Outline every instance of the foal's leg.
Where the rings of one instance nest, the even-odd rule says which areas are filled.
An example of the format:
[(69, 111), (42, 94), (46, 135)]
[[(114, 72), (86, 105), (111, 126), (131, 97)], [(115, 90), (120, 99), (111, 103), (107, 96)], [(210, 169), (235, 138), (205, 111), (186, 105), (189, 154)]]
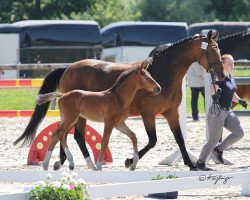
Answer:
[(169, 124), (169, 126), (171, 130), (174, 135), (176, 141), (180, 149), (184, 162), (184, 164), (190, 167), (190, 169), (195, 169), (195, 167), (190, 158), (186, 149), (186, 148), (183, 136), (180, 125), (179, 118), (178, 108), (174, 109), (172, 109), (171, 112), (169, 111), (163, 115), (167, 120)]
[(66, 157), (69, 163), (69, 169), (72, 170), (74, 169), (74, 164), (73, 157), (67, 145), (66, 141), (66, 137), (65, 137), (68, 132), (71, 128), (76, 122), (77, 121), (77, 117), (75, 118), (76, 117), (68, 118), (69, 117), (62, 119), (62, 124), (58, 127), (58, 131), (59, 139), (66, 155)]
[[(85, 131), (86, 123), (86, 119), (79, 117), (79, 118), (75, 125), (75, 129), (74, 138), (76, 141), (86, 161), (87, 166), (89, 169), (93, 169), (96, 170), (96, 167), (93, 162), (91, 158), (88, 150), (86, 146), (86, 143), (84, 135)], [(60, 145), (60, 160), (54, 163), (54, 168), (55, 170), (59, 169), (61, 165), (63, 165), (66, 159), (66, 155), (61, 144)], [(67, 141), (67, 134), (66, 136), (65, 135)]]
[[(59, 161), (56, 161), (54, 164), (54, 170), (59, 170), (62, 165), (63, 165), (66, 160), (66, 155), (64, 150), (60, 142), (60, 150)], [(68, 134), (65, 135), (65, 139), (67, 142), (67, 138)]]
[(100, 153), (97, 160), (96, 165), (96, 166), (98, 170), (102, 170), (102, 164), (104, 153), (108, 145), (110, 137), (113, 127), (113, 125), (107, 124), (105, 122), (104, 129), (103, 138), (101, 144), (101, 148)]
[[(142, 117), (146, 131), (148, 136), (149, 142), (144, 148), (139, 151), (139, 159), (141, 159), (150, 149), (154, 147), (157, 141), (156, 131), (155, 124), (155, 115), (153, 114), (149, 114), (147, 115), (142, 115)], [(131, 167), (129, 166), (133, 163), (133, 159), (126, 159), (125, 163), (126, 167)]]
[(48, 167), (49, 163), (52, 153), (53, 150), (55, 146), (59, 140), (58, 133), (58, 127), (56, 131), (55, 132), (55, 133), (52, 134), (50, 142), (49, 147), (45, 156), (45, 158), (43, 162), (43, 168), (44, 170), (48, 170)]
[(132, 163), (133, 162), (131, 165), (128, 158), (126, 159), (125, 164), (125, 165), (127, 168), (130, 167), (130, 170), (135, 170), (136, 167), (139, 160), (138, 148), (137, 143), (137, 139), (136, 134), (129, 129), (125, 123), (125, 122), (120, 125), (115, 127), (118, 130), (129, 137), (132, 142), (133, 145), (134, 155)]

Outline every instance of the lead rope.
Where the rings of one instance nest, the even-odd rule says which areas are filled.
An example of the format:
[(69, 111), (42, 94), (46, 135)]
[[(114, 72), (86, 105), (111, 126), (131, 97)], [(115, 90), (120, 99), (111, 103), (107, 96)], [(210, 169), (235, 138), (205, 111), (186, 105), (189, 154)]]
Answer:
[[(211, 108), (211, 114), (214, 116), (218, 116), (220, 113), (220, 106), (218, 100), (214, 99), (216, 100), (213, 100)], [(216, 92), (215, 81), (214, 73), (211, 73), (212, 82), (214, 89), (215, 93)]]

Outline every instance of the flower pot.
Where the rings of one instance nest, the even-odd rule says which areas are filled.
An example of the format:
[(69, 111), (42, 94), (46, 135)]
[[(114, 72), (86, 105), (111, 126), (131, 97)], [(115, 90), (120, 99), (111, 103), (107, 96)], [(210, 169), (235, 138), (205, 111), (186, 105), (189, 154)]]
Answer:
[(177, 199), (178, 197), (178, 191), (174, 191), (172, 192), (157, 193), (148, 194), (149, 197), (152, 197), (166, 199)]

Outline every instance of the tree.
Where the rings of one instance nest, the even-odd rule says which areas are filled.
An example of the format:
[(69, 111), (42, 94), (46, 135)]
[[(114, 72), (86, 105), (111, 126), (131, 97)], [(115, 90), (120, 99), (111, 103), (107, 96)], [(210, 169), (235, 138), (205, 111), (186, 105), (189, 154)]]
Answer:
[(35, 12), (31, 10), (34, 9), (34, 2), (32, 2), (24, 0), (14, 1), (10, 1), (0, 0), (0, 22), (3, 23), (9, 23), (22, 20), (28, 19), (31, 17), (32, 13), (34, 14)]
[(250, 4), (249, 0), (235, 0), (233, 1), (229, 0), (219, 1), (215, 0), (211, 0), (211, 2), (210, 6), (207, 7), (207, 11), (211, 11), (215, 13), (216, 17), (217, 20), (224, 21), (249, 21), (250, 19), (250, 11), (249, 13), (250, 8)]
[(75, 18), (76, 19), (85, 19), (94, 20), (98, 22), (101, 26), (104, 26), (117, 21), (123, 21), (130, 20), (134, 21), (138, 20), (140, 16), (140, 12), (137, 6), (136, 0), (118, 0), (120, 1), (114, 0), (92, 0), (92, 4), (91, 5), (87, 11), (83, 13), (72, 13), (71, 17)]
[(201, 1), (195, 0), (167, 0), (169, 1), (164, 0), (160, 0), (156, 1), (152, 0), (145, 0), (140, 2), (141, 18), (141, 20), (150, 21), (154, 20), (155, 21), (167, 21), (171, 22), (175, 21), (182, 22), (187, 22), (188, 24), (198, 22), (209, 21), (213, 21), (214, 17), (214, 13), (212, 12), (208, 12), (210, 13), (205, 12), (205, 8), (210, 5), (210, 0), (205, 0)]

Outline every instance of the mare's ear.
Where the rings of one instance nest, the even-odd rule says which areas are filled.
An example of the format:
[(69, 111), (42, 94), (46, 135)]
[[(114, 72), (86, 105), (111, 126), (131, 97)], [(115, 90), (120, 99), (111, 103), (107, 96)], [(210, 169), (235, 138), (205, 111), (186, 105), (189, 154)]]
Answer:
[(212, 39), (215, 41), (217, 41), (219, 36), (219, 32), (216, 32), (215, 37), (214, 35)]
[(143, 69), (147, 70), (148, 66), (151, 64), (152, 64), (153, 59), (154, 58), (150, 57), (146, 59), (145, 59), (142, 63), (140, 67), (141, 71)]
[(211, 41), (212, 37), (212, 30), (209, 30), (208, 34), (207, 32), (207, 37), (208, 41)]

